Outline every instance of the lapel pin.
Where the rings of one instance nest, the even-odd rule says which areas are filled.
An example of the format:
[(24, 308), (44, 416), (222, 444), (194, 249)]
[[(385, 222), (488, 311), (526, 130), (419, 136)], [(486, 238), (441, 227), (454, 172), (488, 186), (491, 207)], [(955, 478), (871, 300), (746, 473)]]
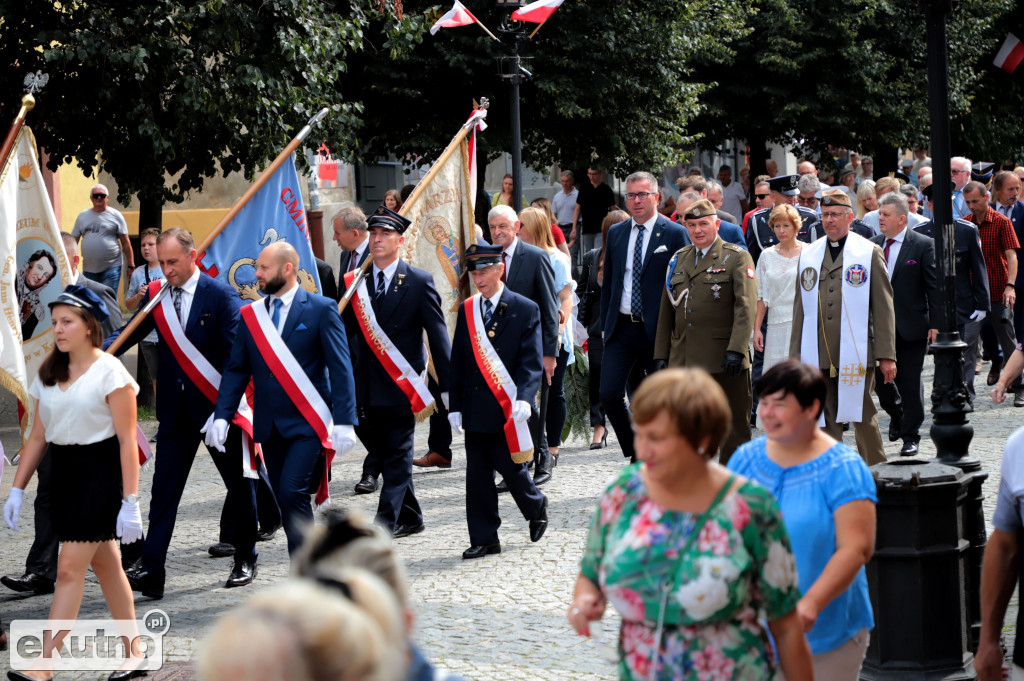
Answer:
[(488, 330), (488, 336), (493, 338), (495, 336), (495, 332), (494, 330), (490, 330), (489, 332)]

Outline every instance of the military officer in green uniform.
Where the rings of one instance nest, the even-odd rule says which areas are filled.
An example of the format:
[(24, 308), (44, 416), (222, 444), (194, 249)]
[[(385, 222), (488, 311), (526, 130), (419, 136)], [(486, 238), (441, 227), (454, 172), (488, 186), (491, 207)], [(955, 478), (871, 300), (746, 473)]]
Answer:
[(725, 242), (718, 236), (719, 220), (712, 202), (702, 199), (690, 205), (683, 215), (692, 244), (677, 251), (669, 265), (662, 297), (653, 356), (657, 366), (701, 368), (709, 372), (725, 391), (733, 414), (731, 430), (720, 450), (720, 462), (724, 465), (737, 447), (751, 439), (748, 421), (752, 403), (749, 349), (756, 309), (757, 290), (753, 260), (747, 251), (737, 245)]

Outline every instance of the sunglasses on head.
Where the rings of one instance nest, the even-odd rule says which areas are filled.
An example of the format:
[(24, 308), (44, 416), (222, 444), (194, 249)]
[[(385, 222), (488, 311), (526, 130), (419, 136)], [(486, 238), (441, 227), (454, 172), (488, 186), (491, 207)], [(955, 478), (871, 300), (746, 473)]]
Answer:
[(102, 199), (107, 197), (107, 194), (103, 193), (94, 193), (91, 195), (92, 199)]

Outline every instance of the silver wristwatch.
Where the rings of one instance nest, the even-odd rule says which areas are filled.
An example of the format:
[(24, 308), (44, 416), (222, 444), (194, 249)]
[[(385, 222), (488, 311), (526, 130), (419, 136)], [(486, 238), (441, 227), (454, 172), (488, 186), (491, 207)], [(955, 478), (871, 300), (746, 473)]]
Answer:
[(123, 502), (133, 505), (138, 504), (138, 496), (135, 494), (131, 494), (123, 498)]

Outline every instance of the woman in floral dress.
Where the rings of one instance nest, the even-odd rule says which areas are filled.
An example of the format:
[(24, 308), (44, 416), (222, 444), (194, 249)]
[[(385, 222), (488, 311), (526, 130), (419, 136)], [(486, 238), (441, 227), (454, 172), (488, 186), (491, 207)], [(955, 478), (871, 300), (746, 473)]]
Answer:
[(603, 493), (593, 518), (568, 620), (579, 634), (588, 635), (590, 622), (601, 618), (608, 602), (623, 616), (618, 646), (620, 679), (697, 681), (768, 680), (775, 675), (776, 663), (763, 621), (766, 617), (787, 681), (812, 680), (810, 653), (796, 609), (800, 596), (794, 558), (778, 508), (768, 492), (711, 461), (729, 428), (730, 412), (724, 393), (710, 375), (701, 370), (673, 369), (660, 371), (644, 381), (631, 400), (638, 463), (625, 468)]

